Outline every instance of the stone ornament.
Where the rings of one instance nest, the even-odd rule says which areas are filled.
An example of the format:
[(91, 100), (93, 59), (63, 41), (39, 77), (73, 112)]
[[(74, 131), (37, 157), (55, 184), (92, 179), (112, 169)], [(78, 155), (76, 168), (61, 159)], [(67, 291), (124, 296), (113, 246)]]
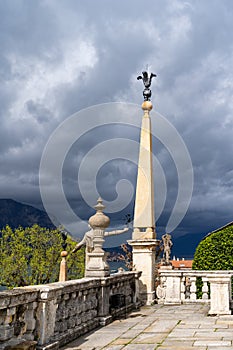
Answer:
[(156, 294), (158, 301), (159, 305), (160, 303), (164, 303), (164, 301), (166, 297), (166, 277), (160, 277), (159, 282), (160, 280), (160, 282), (156, 289)]
[(165, 234), (162, 236), (163, 248), (163, 253), (162, 264), (160, 265), (166, 266), (170, 266), (171, 264), (170, 260), (171, 252), (171, 248), (173, 245), (170, 234)]
[(82, 246), (86, 246), (86, 252), (85, 275), (87, 277), (101, 277), (110, 275), (109, 266), (106, 261), (106, 254), (102, 248), (104, 241), (104, 237), (114, 235), (120, 234), (128, 231), (128, 227), (121, 230), (116, 230), (108, 232), (105, 232), (105, 229), (109, 226), (110, 222), (109, 217), (104, 214), (103, 211), (105, 207), (101, 198), (99, 197), (97, 201), (97, 205), (95, 206), (96, 212), (89, 220), (89, 226), (90, 230), (85, 233), (83, 238), (75, 247), (72, 252), (73, 253), (80, 249)]
[(143, 93), (144, 101), (150, 101), (151, 95), (152, 94), (150, 88), (153, 76), (154, 77), (156, 77), (156, 74), (152, 73), (151, 73), (149, 77), (149, 75), (147, 71), (143, 71), (142, 74), (142, 76), (138, 76), (137, 79), (138, 80), (143, 80), (144, 87)]

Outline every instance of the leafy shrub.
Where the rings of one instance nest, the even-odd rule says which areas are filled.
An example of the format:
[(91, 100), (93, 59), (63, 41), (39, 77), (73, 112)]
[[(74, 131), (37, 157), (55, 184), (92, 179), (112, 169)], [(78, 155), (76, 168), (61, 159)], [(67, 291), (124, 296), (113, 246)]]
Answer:
[[(31, 227), (24, 228), (20, 227), (13, 230), (8, 226), (1, 230), (0, 247), (0, 284), (10, 288), (23, 286), (49, 283), (58, 281), (61, 257), (60, 256), (62, 249), (62, 239), (60, 231), (56, 229), (53, 230), (41, 227), (36, 224)], [(83, 277), (84, 271), (84, 251), (80, 250), (79, 252), (73, 255), (68, 255), (67, 259), (68, 271), (68, 278), (70, 279)], [(67, 248), (68, 254), (74, 247), (76, 243), (68, 234), (67, 241)]]
[(206, 270), (233, 270), (233, 225), (229, 225), (231, 226), (226, 227), (219, 231), (211, 234), (202, 240), (199, 244), (195, 252), (193, 264), (193, 269)]

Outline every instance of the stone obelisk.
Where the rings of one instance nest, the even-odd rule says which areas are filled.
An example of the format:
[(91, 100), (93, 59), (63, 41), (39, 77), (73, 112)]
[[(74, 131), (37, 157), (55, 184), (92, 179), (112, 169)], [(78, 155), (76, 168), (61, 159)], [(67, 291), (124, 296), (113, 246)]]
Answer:
[(155, 251), (157, 243), (156, 237), (155, 226), (154, 201), (153, 167), (152, 160), (152, 143), (151, 124), (150, 111), (152, 110), (153, 106), (150, 100), (151, 95), (150, 84), (151, 86), (151, 81), (155, 74), (151, 73), (150, 78), (147, 72), (142, 72), (142, 76), (140, 76), (136, 79), (142, 79), (145, 87), (143, 92), (144, 100), (142, 104), (143, 114), (141, 129), (137, 180), (135, 204), (134, 215), (134, 227), (132, 240), (128, 242), (132, 247), (133, 251), (133, 264), (137, 271), (142, 271), (140, 282), (140, 298), (147, 304), (151, 304), (155, 298)]

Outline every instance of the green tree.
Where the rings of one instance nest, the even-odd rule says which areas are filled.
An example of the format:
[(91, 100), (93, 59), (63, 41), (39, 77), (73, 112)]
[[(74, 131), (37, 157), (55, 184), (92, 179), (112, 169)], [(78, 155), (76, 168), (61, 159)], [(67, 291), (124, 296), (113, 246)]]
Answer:
[[(62, 248), (62, 239), (60, 231), (57, 229), (52, 230), (35, 225), (34, 226), (25, 228), (20, 227), (13, 230), (7, 225), (1, 232), (2, 236), (0, 240), (0, 285), (4, 285), (11, 288), (15, 287), (49, 283), (58, 281), (60, 264), (61, 259), (60, 255)], [(84, 274), (84, 250), (80, 250), (77, 254), (73, 255), (68, 254), (67, 260), (68, 270), (68, 279), (81, 278)], [(67, 239), (67, 246), (66, 250), (70, 253), (77, 243), (68, 234)]]
[(206, 270), (233, 270), (233, 225), (229, 225), (221, 230), (213, 233), (208, 236), (200, 242), (195, 252), (193, 264), (193, 269)]

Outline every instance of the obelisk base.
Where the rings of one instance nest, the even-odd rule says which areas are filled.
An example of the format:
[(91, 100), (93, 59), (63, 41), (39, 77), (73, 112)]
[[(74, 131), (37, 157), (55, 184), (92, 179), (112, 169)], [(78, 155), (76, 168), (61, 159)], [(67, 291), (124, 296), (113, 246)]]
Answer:
[(141, 270), (142, 274), (139, 280), (139, 289), (140, 301), (147, 305), (151, 305), (155, 300), (155, 251), (158, 244), (159, 240), (153, 239), (139, 239), (137, 240), (131, 240), (127, 241), (132, 247), (133, 261), (133, 265), (137, 272)]

